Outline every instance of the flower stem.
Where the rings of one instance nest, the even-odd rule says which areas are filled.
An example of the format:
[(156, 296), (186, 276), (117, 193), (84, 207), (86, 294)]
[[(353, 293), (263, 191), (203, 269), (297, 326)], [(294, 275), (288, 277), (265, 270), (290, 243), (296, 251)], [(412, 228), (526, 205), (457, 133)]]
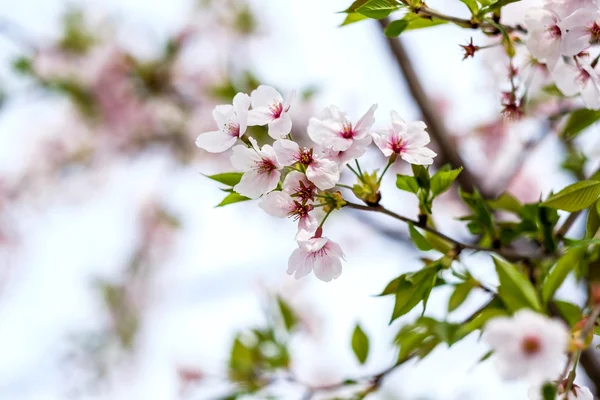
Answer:
[(355, 170), (348, 164), (347, 165), (347, 166), (357, 177), (361, 182), (365, 183), (364, 179), (361, 174), (360, 174)]
[(336, 186), (348, 189), (353, 190), (353, 186), (352, 188), (351, 186), (339, 183), (337, 183)]
[(384, 176), (388, 170), (395, 161), (395, 157), (393, 156), (389, 159), (388, 163), (385, 168), (382, 172), (381, 175), (378, 180), (378, 184), (380, 184)]

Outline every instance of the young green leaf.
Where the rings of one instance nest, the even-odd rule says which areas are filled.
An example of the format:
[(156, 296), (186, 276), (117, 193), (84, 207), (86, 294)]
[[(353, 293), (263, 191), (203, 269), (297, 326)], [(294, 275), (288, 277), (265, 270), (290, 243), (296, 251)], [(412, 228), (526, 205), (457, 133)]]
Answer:
[(359, 324), (357, 323), (354, 330), (352, 337), (352, 348), (354, 353), (360, 364), (364, 364), (368, 356), (369, 350), (369, 340), (367, 336)]
[(390, 323), (396, 319), (412, 310), (416, 305), (422, 301), (426, 301), (435, 284), (436, 277), (441, 265), (435, 264), (431, 264), (415, 273), (403, 275), (398, 283), (395, 295), (395, 304)]
[(426, 231), (425, 236), (426, 239), (434, 249), (442, 253), (442, 254), (446, 254), (453, 249), (453, 245), (449, 242), (430, 232)]
[(346, 17), (340, 26), (346, 26), (350, 24), (364, 20), (369, 18), (365, 16), (356, 12), (350, 12), (352, 13), (348, 13)]
[(553, 300), (552, 303), (557, 308), (559, 313), (571, 328), (572, 327), (583, 319), (583, 314), (580, 308), (576, 305), (565, 301)]
[(381, 19), (386, 17), (394, 11), (398, 10), (401, 6), (394, 0), (369, 0), (357, 8), (355, 11), (367, 17), (375, 19)]
[(407, 27), (403, 30), (413, 30), (431, 27), (447, 23), (447, 21), (435, 18), (425, 18), (413, 13), (408, 13), (402, 20), (407, 22)]
[(298, 319), (294, 312), (288, 304), (279, 296), (277, 296), (276, 300), (285, 326), (287, 331), (291, 332), (296, 325), (298, 321)]
[(588, 216), (586, 224), (586, 238), (593, 238), (597, 233), (600, 226), (600, 215), (599, 211), (600, 207), (600, 201), (597, 201), (595, 205), (589, 209)]
[(542, 286), (542, 298), (545, 303), (551, 300), (556, 290), (560, 287), (567, 276), (581, 260), (585, 253), (585, 248), (571, 248), (565, 252), (565, 254), (558, 260), (556, 264), (549, 272)]
[(567, 139), (571, 139), (575, 137), (584, 130), (593, 124), (597, 122), (600, 118), (600, 111), (596, 111), (585, 108), (581, 108), (570, 113), (567, 121), (560, 135)]
[(557, 398), (557, 394), (556, 385), (551, 383), (545, 383), (541, 389), (541, 393), (542, 397), (543, 400), (554, 400)]
[(433, 197), (437, 197), (440, 194), (448, 190), (456, 179), (463, 169), (461, 166), (460, 168), (448, 171), (438, 171), (431, 179), (431, 190)]
[(548, 207), (573, 212), (582, 210), (590, 206), (597, 200), (600, 195), (600, 182), (593, 180), (583, 180), (568, 186), (559, 192), (549, 197), (543, 204)]
[(386, 27), (384, 31), (385, 35), (389, 37), (396, 37), (400, 35), (408, 26), (408, 21), (402, 20), (396, 20), (391, 22), (386, 26)]
[(476, 0), (459, 0), (463, 3), (468, 7), (472, 15), (477, 15), (479, 8), (479, 6)]
[(231, 204), (245, 201), (250, 200), (250, 199), (235, 192), (231, 192), (215, 207), (222, 207)]
[(424, 189), (428, 191), (430, 188), (430, 177), (428, 169), (422, 165), (418, 165), (412, 164), (411, 167), (412, 167), (413, 175), (416, 179), (419, 187)]
[(432, 249), (433, 248), (426, 238), (415, 228), (413, 224), (409, 224), (409, 232), (411, 239), (417, 248), (422, 251), (428, 251)]
[(397, 177), (396, 186), (401, 190), (413, 193), (417, 193), (419, 189), (419, 185), (416, 178), (412, 176), (402, 175), (398, 174)]
[(493, 257), (500, 284), (498, 288), (498, 295), (511, 311), (515, 311), (521, 308), (531, 308), (537, 311), (541, 311), (541, 305), (535, 289), (526, 276), (521, 273), (514, 265), (506, 261)]
[(492, 209), (508, 211), (518, 215), (521, 210), (522, 205), (519, 200), (509, 193), (504, 191), (496, 200), (488, 200), (487, 203)]
[(474, 286), (473, 287), (473, 282), (469, 281), (460, 284), (456, 286), (452, 294), (449, 299), (448, 306), (448, 312), (451, 312), (458, 308), (466, 300)]
[(225, 173), (210, 175), (212, 176), (204, 175), (208, 178), (226, 185), (232, 187), (238, 184), (242, 177), (243, 173), (233, 172)]

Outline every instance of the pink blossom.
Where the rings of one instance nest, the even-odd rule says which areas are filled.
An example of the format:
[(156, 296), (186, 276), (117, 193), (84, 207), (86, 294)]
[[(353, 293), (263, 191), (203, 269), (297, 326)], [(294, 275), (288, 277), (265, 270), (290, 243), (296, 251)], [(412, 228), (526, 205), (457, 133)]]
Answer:
[(278, 158), (282, 165), (288, 166), (297, 163), (302, 164), (306, 169), (306, 177), (320, 189), (324, 190), (332, 188), (339, 181), (340, 173), (337, 163), (326, 158), (318, 154), (314, 154), (313, 149), (304, 148), (300, 148), (298, 144), (288, 139), (280, 139), (273, 144)]
[(526, 45), (532, 56), (536, 58), (538, 61), (546, 63), (550, 71), (554, 69), (561, 55), (562, 45), (563, 31), (559, 25), (560, 20), (558, 14), (553, 11), (546, 8), (534, 8), (527, 11), (525, 15), (525, 19), (528, 30), (528, 36), (526, 41)]
[(250, 198), (255, 199), (275, 189), (279, 182), (281, 175), (280, 171), (281, 167), (274, 150), (272, 146), (266, 144), (259, 150), (256, 140), (250, 137), (252, 147), (247, 147), (243, 145), (238, 145), (234, 147), (231, 159), (233, 166), (240, 171), (245, 172), (240, 182), (233, 188), (237, 193)]
[(248, 118), (248, 125), (252, 126), (257, 125), (268, 125), (268, 133), (272, 138), (277, 139), (290, 133), (292, 126), (292, 121), (289, 113), (290, 103), (293, 93), (284, 101), (280, 93), (270, 86), (261, 85), (251, 93), (251, 99), (252, 109), (249, 113)]
[(196, 145), (212, 153), (219, 153), (225, 151), (233, 146), (238, 139), (245, 133), (247, 127), (248, 111), (251, 101), (249, 95), (242, 93), (237, 93), (233, 100), (233, 105), (219, 105), (214, 108), (213, 113), (213, 117), (219, 128), (219, 131), (213, 131), (200, 134), (196, 140)]
[(270, 215), (283, 218), (284, 217), (291, 217), (296, 221), (297, 219), (299, 230), (304, 230), (308, 231), (316, 229), (317, 221), (310, 213), (314, 208), (312, 204), (302, 202), (295, 200), (287, 193), (283, 191), (274, 191), (264, 196), (259, 204), (262, 209)]
[(314, 199), (314, 195), (316, 194), (316, 187), (313, 183), (309, 181), (305, 174), (298, 171), (292, 171), (287, 174), (283, 182), (282, 187), (283, 191), (287, 193), (291, 196), (299, 199), (303, 202), (308, 202), (312, 203)]
[(333, 105), (324, 109), (319, 117), (314, 117), (310, 119), (307, 131), (310, 138), (316, 143), (324, 148), (339, 152), (348, 150), (353, 144), (358, 143), (362, 144), (366, 143), (363, 139), (367, 138), (370, 130), (375, 121), (374, 116), (377, 105), (373, 105), (359, 120), (354, 126), (349, 120), (345, 112)]
[(337, 278), (341, 275), (342, 269), (341, 261), (344, 257), (342, 249), (336, 242), (332, 241), (326, 237), (314, 237), (307, 240), (298, 242), (299, 247), (292, 254), (289, 259), (287, 273), (290, 275), (294, 274), (295, 278), (299, 279), (308, 275), (313, 270), (318, 279), (327, 282)]
[(568, 17), (561, 21), (559, 25), (563, 31), (565, 31), (562, 44), (562, 54), (569, 56), (575, 56), (590, 46), (590, 44), (597, 43), (600, 38), (600, 15), (597, 10), (583, 9), (579, 9)]
[(393, 154), (397, 154), (406, 161), (412, 164), (423, 165), (432, 165), (433, 159), (437, 154), (425, 146), (430, 142), (430, 138), (428, 134), (425, 130), (426, 126), (422, 121), (406, 122), (401, 119), (397, 112), (391, 111), (391, 117), (392, 123), (390, 127), (378, 130), (372, 134), (375, 143), (386, 157), (390, 157)]
[(572, 96), (580, 94), (585, 106), (590, 109), (596, 110), (600, 109), (600, 77), (596, 71), (589, 65), (574, 65), (565, 63), (560, 61), (552, 74), (558, 89), (566, 96)]

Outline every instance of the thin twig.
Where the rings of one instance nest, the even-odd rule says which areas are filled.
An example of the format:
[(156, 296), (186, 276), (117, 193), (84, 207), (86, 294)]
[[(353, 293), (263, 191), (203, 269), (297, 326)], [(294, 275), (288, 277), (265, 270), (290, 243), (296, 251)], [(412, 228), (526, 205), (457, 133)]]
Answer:
[(385, 208), (381, 205), (373, 206), (366, 206), (354, 203), (346, 202), (345, 207), (366, 211), (382, 213), (396, 219), (404, 222), (408, 224), (412, 224), (441, 238), (453, 244), (457, 250), (468, 249), (479, 251), (490, 252), (498, 254), (511, 261), (528, 259), (531, 257), (506, 249), (498, 249), (483, 247), (478, 245), (465, 243), (456, 240), (426, 225), (422, 225), (418, 221), (405, 217)]
[[(427, 126), (427, 130), (437, 144), (439, 153), (435, 161), (441, 165), (449, 163), (456, 168), (463, 167), (463, 170), (457, 179), (464, 191), (473, 192), (478, 185), (475, 178), (467, 168), (455, 145), (450, 140), (450, 136), (443, 122), (439, 117), (439, 113), (432, 104), (420, 82), (419, 78), (413, 66), (409, 56), (400, 40), (394, 38), (386, 37), (386, 42), (398, 66), (404, 77), (410, 92), (421, 112), (424, 120)], [(378, 21), (383, 30), (390, 22), (389, 17)], [(491, 197), (491, 193), (483, 190), (484, 197)]]

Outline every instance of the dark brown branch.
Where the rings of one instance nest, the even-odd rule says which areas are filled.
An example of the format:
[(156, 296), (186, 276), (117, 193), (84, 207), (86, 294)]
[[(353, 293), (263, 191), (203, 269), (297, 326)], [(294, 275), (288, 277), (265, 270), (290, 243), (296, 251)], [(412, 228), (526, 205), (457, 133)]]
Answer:
[[(478, 186), (476, 179), (468, 169), (453, 143), (451, 143), (449, 134), (443, 122), (428, 97), (411, 62), (410, 58), (400, 40), (393, 38), (386, 37), (386, 42), (406, 82), (410, 92), (421, 112), (429, 133), (438, 146), (439, 155), (436, 158), (436, 162), (441, 165), (449, 163), (455, 168), (462, 167), (464, 168), (462, 172), (457, 179), (463, 190), (471, 192)], [(390, 21), (388, 17), (378, 21), (382, 29), (386, 27)], [(492, 194), (486, 191), (482, 191), (483, 197), (491, 197)]]

